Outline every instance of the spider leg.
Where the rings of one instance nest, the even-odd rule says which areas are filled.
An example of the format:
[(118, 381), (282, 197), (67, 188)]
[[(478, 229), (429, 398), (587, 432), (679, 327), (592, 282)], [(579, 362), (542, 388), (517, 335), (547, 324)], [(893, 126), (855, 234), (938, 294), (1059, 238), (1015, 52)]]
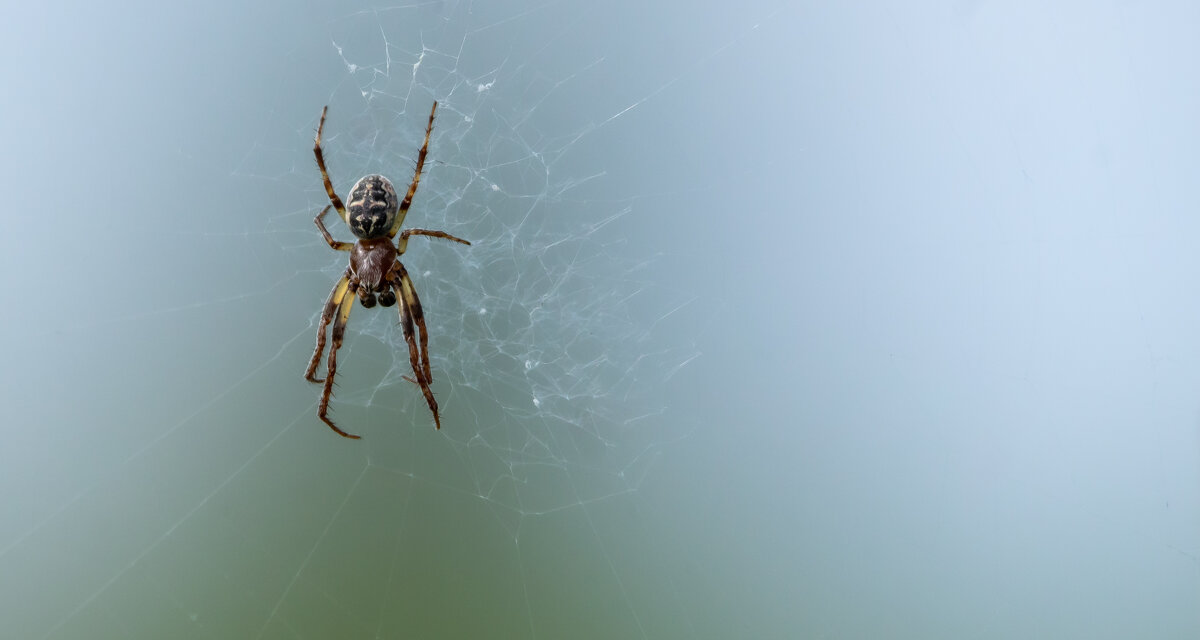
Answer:
[[(405, 339), (409, 349), (410, 363), (416, 379), (409, 379), (419, 386), (435, 419), (436, 428), (440, 430), (440, 418), (437, 403), (429, 386), (432, 381), (428, 349), (428, 335), (419, 299), (406, 270), (398, 260), (394, 266), (398, 275), (398, 281), (391, 284), (397, 290), (399, 302), (399, 315)], [(414, 331), (414, 320), (416, 327)]]
[(411, 228), (413, 229), (407, 229), (400, 234), (400, 239), (397, 243), (397, 252), (402, 255), (406, 250), (409, 237), (413, 235), (419, 235), (440, 238), (450, 240), (470, 246), (470, 242), (442, 231), (435, 231), (423, 229)]
[(332, 236), (323, 223), (323, 219), (331, 205), (326, 205), (318, 215), (314, 219), (315, 224), (317, 225), (323, 237), (329, 246), (336, 251), (350, 251), (354, 245), (354, 243), (335, 241)]
[(333, 188), (326, 166), (321, 145), (321, 140), (327, 112), (327, 106), (324, 106), (322, 112), (319, 127), (316, 136), (313, 150), (317, 163), (322, 175), (324, 186), (332, 204), (344, 222), (347, 222), (347, 214), (343, 203)]
[(337, 353), (342, 344), (346, 324), (356, 298), (357, 285), (351, 284), (343, 294), (338, 309), (338, 315), (331, 331), (332, 338), (327, 365), (327, 374), (319, 404), (318, 417), (333, 430), (340, 435), (347, 438), (358, 439), (360, 436), (347, 433), (338, 428), (327, 415), (329, 402), (336, 373), (337, 364), (336, 359)]
[(426, 383), (432, 383), (431, 366), (428, 351), (428, 335), (421, 304), (412, 281), (403, 265), (399, 264), (398, 271), (400, 278), (402, 296), (406, 304), (406, 311), (410, 318), (410, 323), (415, 321), (419, 343), (422, 368)]
[(414, 177), (406, 194), (399, 207), (396, 218), (388, 234), (388, 238), (393, 238), (400, 229), (410, 207), (421, 177), (427, 153), (429, 141), (438, 104), (434, 101), (429, 118), (423, 144), (418, 154)]
[(326, 329), (341, 301), (346, 297), (346, 293), (349, 286), (349, 272), (334, 285), (325, 303), (318, 326), (315, 350), (305, 371), (304, 378), (310, 382), (317, 383), (324, 381), (315, 377), (315, 372), (324, 349), (326, 340)]

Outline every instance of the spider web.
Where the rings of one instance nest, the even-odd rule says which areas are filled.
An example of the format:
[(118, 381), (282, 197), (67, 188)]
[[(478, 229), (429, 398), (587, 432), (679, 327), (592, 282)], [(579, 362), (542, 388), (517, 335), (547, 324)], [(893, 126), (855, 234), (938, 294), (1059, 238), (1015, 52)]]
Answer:
[[(529, 14), (489, 16), (478, 6), (453, 6), (436, 15), (423, 6), (369, 11), (348, 17), (331, 30), (330, 53), (340, 65), (340, 82), (330, 95), (324, 147), (335, 188), (341, 194), (361, 175), (381, 171), (401, 190), (410, 180), (431, 102), (439, 104), (424, 175), (405, 226), (443, 230), (472, 241), (471, 247), (414, 237), (404, 258), (426, 309), (436, 393), (442, 408), (443, 430), (435, 432), (422, 396), (405, 377), (413, 375), (395, 309), (354, 310), (342, 356), (333, 414), (342, 426), (365, 437), (367, 462), (272, 613), (265, 628), (289, 622), (300, 589), (309, 587), (323, 552), (357, 522), (342, 510), (381, 490), (404, 496), (406, 507), (384, 521), (413, 517), (411, 504), (433, 495), (463, 499), (461, 511), (436, 527), (456, 527), (482, 507), (482, 529), (492, 531), (501, 551), (479, 559), (485, 565), (509, 556), (516, 566), (500, 575), (519, 636), (548, 624), (532, 611), (531, 574), (541, 562), (524, 550), (558, 526), (557, 513), (587, 530), (585, 538), (599, 553), (586, 562), (613, 586), (628, 612), (615, 627), (645, 633), (628, 585), (593, 522), (596, 513), (636, 493), (662, 448), (687, 434), (666, 425), (663, 390), (675, 373), (698, 355), (690, 341), (673, 339), (662, 325), (696, 300), (656, 284), (655, 270), (665, 256), (651, 244), (632, 242), (638, 226), (635, 197), (611, 193), (606, 169), (613, 159), (595, 152), (599, 131), (639, 101), (587, 114), (571, 89), (604, 62), (601, 53), (575, 50), (558, 64), (543, 64), (570, 43), (561, 36), (523, 48), (510, 42), (509, 22), (529, 19)], [(282, 252), (322, 265), (311, 296), (310, 337), (319, 318), (319, 302), (345, 268), (345, 254), (329, 252), (309, 219), (328, 200), (308, 157), (282, 179), (308, 197), (302, 208), (273, 220)], [(386, 593), (412, 590), (397, 559), (408, 555), (389, 548), (397, 565), (376, 574)], [(387, 628), (387, 604), (366, 615)], [(305, 144), (316, 124), (315, 117), (295, 134)], [(351, 239), (339, 221), (331, 227), (336, 238)], [(496, 58), (498, 38), (508, 53)], [(430, 572), (442, 576), (448, 567), (432, 566)]]
[[(11, 22), (11, 94), (9, 192), (40, 196), (9, 228), (18, 240), (4, 252), (13, 300), (2, 335), (7, 377), (0, 465), (0, 638), (453, 638), (840, 637), (1086, 634), (1194, 638), (1197, 578), (1195, 309), (1186, 295), (1193, 263), (1190, 84), (1173, 65), (1194, 43), (1191, 13), (1105, 6), (1086, 13), (965, 1), (904, 9), (787, 4), (782, 8), (550, 2), (532, 7), (433, 1), (357, 13), (283, 12), (263, 2), (170, 16), (143, 6), (135, 23), (105, 4)], [(446, 230), (473, 240), (471, 248), (416, 237), (404, 258), (427, 309), (441, 432), (412, 384), (394, 309), (353, 310), (333, 415), (363, 441), (341, 440), (315, 418), (318, 388), (302, 381), (321, 303), (347, 260), (322, 242), (311, 218), (327, 201), (310, 151), (320, 105), (330, 103), (326, 156), (339, 192), (370, 171), (407, 185), (431, 101), (441, 101), (427, 172), (406, 225)], [(55, 24), (56, 39), (26, 25)]]
[[(243, 313), (254, 300), (299, 310), (292, 326), (220, 332), (210, 342), (247, 353), (211, 384), (198, 372), (191, 394), (200, 399), (132, 423), (141, 441), (118, 444), (54, 504), (34, 506), (33, 526), (7, 533), (0, 557), (9, 576), (35, 576), (41, 567), (73, 562), (56, 554), (76, 548), (86, 576), (75, 576), (54, 603), (10, 616), (21, 637), (124, 637), (189, 634), (196, 637), (392, 637), (399, 630), (482, 637), (552, 637), (573, 630), (594, 602), (583, 595), (558, 603), (554, 586), (573, 581), (621, 612), (591, 631), (601, 636), (646, 635), (655, 615), (678, 618), (678, 609), (644, 597), (637, 567), (650, 559), (617, 551), (638, 526), (612, 531), (611, 509), (627, 520), (637, 510), (636, 495), (660, 453), (689, 433), (668, 423), (664, 388), (698, 353), (691, 338), (672, 333), (671, 321), (697, 304), (694, 295), (666, 290), (655, 273), (667, 257), (655, 242), (636, 240), (647, 210), (608, 178), (618, 153), (598, 134), (676, 80), (661, 78), (644, 91), (581, 107), (576, 86), (597, 82), (607, 44), (591, 49), (569, 41), (570, 28), (541, 43), (518, 37), (531, 21), (561, 22), (564, 8), (490, 14), (482, 7), (421, 5), (364, 11), (335, 21), (320, 55), (334, 71), (324, 145), (334, 186), (342, 195), (361, 174), (380, 172), (402, 189), (409, 182), (431, 102), (440, 102), (425, 172), (405, 226), (438, 229), (472, 240), (472, 247), (415, 237), (404, 257), (426, 310), (436, 394), (442, 407), (443, 430), (437, 432), (421, 395), (411, 383), (407, 349), (393, 309), (354, 309), (342, 352), (332, 414), (342, 427), (365, 438), (354, 443), (334, 437), (315, 417), (319, 387), (301, 382), (323, 300), (345, 267), (346, 254), (328, 250), (311, 221), (327, 200), (310, 149), (321, 102), (314, 101), (309, 119), (269, 122), (233, 166), (232, 179), (292, 205), (229, 230), (196, 214), (176, 235), (191, 244), (226, 247), (263, 271), (230, 266), (241, 285), (233, 294), (197, 289), (112, 318), (72, 320), (55, 331), (94, 339), (114, 326), (163, 323), (179, 334), (204, 318)], [(148, 487), (174, 496), (145, 517)], [(292, 405), (262, 395), (266, 386), (286, 386)], [(456, 592), (480, 613), (457, 619)], [(270, 263), (296, 264), (296, 272), (273, 277)], [(329, 217), (334, 237), (351, 240), (342, 223)], [(207, 274), (219, 284), (221, 265), (206, 264)], [(109, 532), (121, 543), (93, 543)]]
[[(661, 451), (686, 433), (668, 425), (663, 391), (675, 373), (698, 355), (690, 341), (673, 339), (664, 325), (695, 299), (657, 285), (655, 271), (665, 256), (650, 243), (637, 243), (636, 198), (612, 193), (606, 170), (613, 159), (595, 151), (601, 129), (638, 104), (638, 100), (587, 113), (572, 86), (590, 83), (604, 56), (568, 45), (566, 29), (557, 38), (516, 47), (505, 27), (530, 15), (488, 15), (478, 6), (457, 6), (436, 17), (410, 7), (365, 12), (348, 18), (334, 28), (329, 46), (341, 67), (341, 83), (332, 91), (324, 146), (335, 187), (342, 194), (359, 175), (382, 171), (401, 189), (411, 177), (430, 103), (439, 102), (426, 170), (405, 226), (439, 229), (472, 241), (471, 247), (414, 237), (404, 258), (426, 309), (435, 382), (444, 428), (435, 433), (424, 401), (412, 383), (408, 352), (394, 310), (354, 310), (334, 404), (337, 421), (367, 438), (367, 463), (311, 554), (319, 555), (355, 521), (341, 509), (384, 486), (404, 494), (410, 505), (435, 495), (462, 497), (461, 510), (436, 528), (457, 527), (479, 509), (500, 550), (478, 559), (485, 566), (507, 557), (516, 564), (498, 577), (517, 636), (555, 626), (534, 608), (542, 559), (528, 553), (529, 545), (555, 544), (562, 521), (584, 527), (583, 543), (594, 548), (582, 565), (611, 588), (626, 611), (608, 631), (645, 633), (628, 578), (597, 528), (595, 518), (637, 491)], [(327, 200), (315, 170), (304, 163), (285, 179), (309, 196), (305, 207), (275, 222), (306, 235), (280, 247), (307, 261), (324, 261), (312, 302), (316, 303), (345, 268), (345, 255), (328, 251), (307, 220)], [(377, 575), (394, 593), (411, 591), (404, 567), (394, 566)], [(388, 605), (367, 615), (386, 628)], [(294, 584), (311, 583), (306, 557)], [(297, 133), (306, 142), (316, 118)], [(497, 59), (497, 38), (509, 51)], [(570, 50), (560, 64), (542, 64)], [(294, 606), (286, 593), (276, 607)], [(411, 505), (395, 517), (415, 517)], [(431, 573), (440, 577), (448, 567), (432, 566)], [(417, 483), (399, 490), (397, 478)], [(334, 235), (349, 239), (340, 222)], [(309, 330), (319, 318), (314, 303)]]
[[(400, 190), (410, 180), (429, 105), (436, 98), (439, 104), (426, 170), (405, 226), (439, 229), (472, 240), (472, 247), (414, 237), (404, 258), (426, 309), (437, 394), (445, 415), (445, 438), (472, 473), (469, 491), (511, 515), (514, 536), (522, 518), (635, 490), (662, 443), (680, 435), (663, 432), (661, 386), (696, 354), (693, 346), (670, 343), (655, 326), (693, 301), (656, 285), (653, 271), (661, 257), (629, 242), (636, 229), (631, 200), (605, 194), (605, 168), (582, 150), (599, 123), (560, 120), (562, 105), (554, 106), (557, 88), (584, 80), (589, 67), (549, 78), (510, 60), (493, 61), (473, 52), (476, 32), (422, 30), (407, 10), (369, 12), (348, 20), (330, 44), (346, 74), (331, 96), (325, 151), (339, 193), (365, 172), (386, 171)], [(398, 431), (401, 443), (433, 425), (422, 398), (404, 377), (413, 375), (395, 311), (359, 310), (351, 316), (353, 338), (345, 347), (342, 372), (359, 369), (354, 378), (341, 378), (334, 404), (345, 425), (367, 425), (369, 437)], [(330, 254), (315, 232), (308, 242), (285, 248), (326, 264), (322, 271), (332, 283), (345, 268), (345, 254)], [(325, 193), (310, 168), (298, 173), (313, 203), (286, 222), (292, 224), (323, 205)], [(337, 236), (350, 237), (339, 221)], [(377, 38), (362, 38), (375, 27)]]

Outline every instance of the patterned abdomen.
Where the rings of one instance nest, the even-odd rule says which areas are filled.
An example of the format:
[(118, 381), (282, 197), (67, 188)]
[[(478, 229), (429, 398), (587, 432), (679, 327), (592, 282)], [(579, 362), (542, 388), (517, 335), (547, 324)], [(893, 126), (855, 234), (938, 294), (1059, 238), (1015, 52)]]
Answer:
[(386, 236), (396, 218), (399, 204), (398, 197), (391, 183), (385, 177), (376, 174), (366, 176), (357, 181), (350, 191), (346, 207), (348, 224), (353, 234), (360, 239), (371, 239)]

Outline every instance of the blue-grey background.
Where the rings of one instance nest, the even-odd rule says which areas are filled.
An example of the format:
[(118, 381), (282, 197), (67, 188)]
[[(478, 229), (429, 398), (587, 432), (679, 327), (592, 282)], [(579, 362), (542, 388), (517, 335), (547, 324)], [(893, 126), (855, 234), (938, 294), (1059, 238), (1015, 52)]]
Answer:
[[(1196, 638), (1200, 633), (1200, 267), (1198, 8), (1188, 2), (1011, 3), (565, 2), (425, 2), (389, 7), (343, 2), (25, 4), (5, 8), (1, 30), (4, 224), (0, 475), (0, 638), (698, 638)], [(471, 237), (470, 249), (414, 241), (404, 258), (426, 301), (444, 428), (438, 433), (411, 385), (394, 317), (386, 310), (354, 310), (334, 415), (363, 441), (338, 439), (315, 418), (317, 389), (302, 381), (320, 304), (344, 263), (320, 241), (310, 217), (326, 202), (310, 150), (320, 106), (331, 104), (326, 148), (338, 190), (376, 170), (406, 184), (431, 100), (441, 100), (427, 174), (407, 222)]]

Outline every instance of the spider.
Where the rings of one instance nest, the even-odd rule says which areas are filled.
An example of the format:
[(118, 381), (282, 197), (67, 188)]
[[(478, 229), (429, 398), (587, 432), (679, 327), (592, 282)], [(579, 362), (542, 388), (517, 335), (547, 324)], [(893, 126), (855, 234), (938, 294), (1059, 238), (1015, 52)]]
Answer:
[[(441, 429), (438, 405), (430, 389), (431, 375), (426, 324), (418, 295), (406, 269), (398, 258), (405, 252), (409, 238), (418, 235), (445, 239), (468, 245), (472, 243), (442, 231), (408, 229), (402, 232), (396, 245), (392, 241), (402, 225), (420, 181), (437, 107), (435, 100), (430, 113), (423, 144), (418, 154), (414, 176), (403, 200), (398, 202), (397, 193), (388, 178), (374, 174), (362, 177), (351, 188), (348, 205), (344, 206), (333, 187), (324, 161), (321, 140), (328, 107), (323, 108), (313, 150), (330, 201), (313, 220), (332, 250), (350, 252), (349, 266), (327, 297), (319, 322), (315, 349), (304, 375), (307, 381), (324, 384), (319, 403), (318, 417), (339, 435), (357, 440), (360, 436), (344, 432), (327, 416), (337, 364), (337, 353), (342, 344), (346, 325), (356, 296), (365, 308), (373, 308), (377, 302), (386, 308), (398, 302), (399, 319), (408, 348), (413, 377), (403, 377), (419, 386), (434, 417), (436, 428)], [(335, 241), (322, 221), (330, 207), (334, 208), (358, 240), (352, 243)], [(335, 315), (325, 379), (316, 378), (315, 373), (326, 342), (326, 328)]]

